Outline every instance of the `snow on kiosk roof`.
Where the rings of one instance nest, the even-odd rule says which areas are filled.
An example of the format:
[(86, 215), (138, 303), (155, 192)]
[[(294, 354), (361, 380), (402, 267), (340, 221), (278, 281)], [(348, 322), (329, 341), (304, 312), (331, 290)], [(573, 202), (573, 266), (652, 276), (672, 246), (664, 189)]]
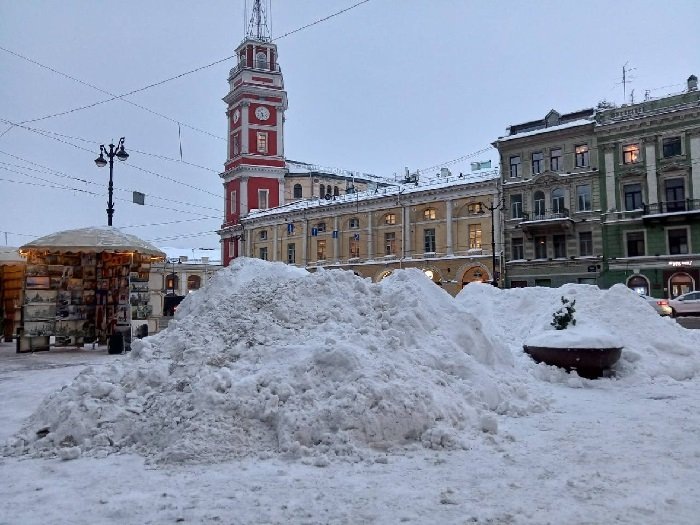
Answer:
[(136, 252), (164, 259), (165, 254), (155, 246), (133, 235), (125, 233), (114, 227), (104, 226), (106, 227), (91, 227), (58, 232), (42, 237), (20, 247), (20, 254), (33, 250), (46, 250), (62, 252)]

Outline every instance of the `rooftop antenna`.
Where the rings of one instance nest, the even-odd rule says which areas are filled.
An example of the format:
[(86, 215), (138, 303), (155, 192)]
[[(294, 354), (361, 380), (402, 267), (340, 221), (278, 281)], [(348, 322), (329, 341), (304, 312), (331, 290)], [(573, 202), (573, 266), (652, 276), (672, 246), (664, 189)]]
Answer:
[(253, 0), (252, 13), (248, 25), (246, 36), (261, 41), (269, 41), (271, 40), (267, 17), (266, 9), (264, 1), (260, 0)]
[(627, 65), (629, 65), (629, 61), (623, 65), (622, 70), (622, 75), (623, 95), (623, 101), (627, 101), (626, 92), (627, 83), (631, 84), (631, 78), (629, 77), (629, 73), (637, 68), (631, 68)]

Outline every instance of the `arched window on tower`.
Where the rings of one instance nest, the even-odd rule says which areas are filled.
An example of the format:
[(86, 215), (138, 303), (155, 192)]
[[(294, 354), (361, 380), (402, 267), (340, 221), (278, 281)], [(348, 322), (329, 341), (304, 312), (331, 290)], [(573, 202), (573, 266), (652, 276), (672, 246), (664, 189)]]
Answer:
[(256, 65), (255, 67), (259, 69), (265, 69), (267, 66), (267, 58), (265, 53), (261, 51), (259, 51), (256, 55)]
[(295, 184), (293, 188), (293, 198), (302, 198), (303, 194), (302, 193), (302, 188), (301, 184)]

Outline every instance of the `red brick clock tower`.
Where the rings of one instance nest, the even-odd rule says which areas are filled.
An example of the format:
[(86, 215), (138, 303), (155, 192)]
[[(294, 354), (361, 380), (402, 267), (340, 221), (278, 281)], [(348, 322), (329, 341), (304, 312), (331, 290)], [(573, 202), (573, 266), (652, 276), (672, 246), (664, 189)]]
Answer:
[(283, 77), (277, 61), (277, 46), (271, 42), (263, 5), (260, 0), (254, 0), (253, 11), (246, 37), (236, 50), (238, 65), (231, 69), (228, 80), (231, 91), (222, 99), (227, 104), (228, 132), (228, 153), (224, 171), (220, 175), (224, 181), (225, 205), (224, 222), (220, 231), (222, 246), (222, 259), (224, 266), (243, 253), (244, 237), (240, 219), (254, 209), (266, 209), (283, 204), (285, 167), (283, 135), (284, 113), (287, 108), (287, 95), (284, 90)]

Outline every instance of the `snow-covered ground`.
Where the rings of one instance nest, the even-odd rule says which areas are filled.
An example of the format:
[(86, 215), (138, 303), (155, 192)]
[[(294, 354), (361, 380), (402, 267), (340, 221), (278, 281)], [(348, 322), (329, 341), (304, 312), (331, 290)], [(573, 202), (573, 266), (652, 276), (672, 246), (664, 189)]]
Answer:
[[(204, 290), (188, 295), (168, 329), (135, 345), (130, 355), (110, 356), (103, 349), (16, 355), (9, 344), (0, 345), (0, 443), (5, 443), (0, 460), (0, 524), (65, 523), (370, 523), (695, 524), (700, 509), (700, 331), (687, 330), (656, 314), (648, 304), (620, 285), (604, 291), (589, 286), (571, 285), (556, 289), (499, 290), (487, 285), (469, 285), (454, 299), (415, 270), (398, 272), (376, 285), (341, 270), (311, 274), (279, 264), (244, 259), (218, 273)], [(545, 340), (562, 295), (575, 302), (577, 325), (567, 330), (567, 341), (614, 340), (625, 347), (613, 377), (592, 381), (534, 362), (521, 351), (524, 340)]]

